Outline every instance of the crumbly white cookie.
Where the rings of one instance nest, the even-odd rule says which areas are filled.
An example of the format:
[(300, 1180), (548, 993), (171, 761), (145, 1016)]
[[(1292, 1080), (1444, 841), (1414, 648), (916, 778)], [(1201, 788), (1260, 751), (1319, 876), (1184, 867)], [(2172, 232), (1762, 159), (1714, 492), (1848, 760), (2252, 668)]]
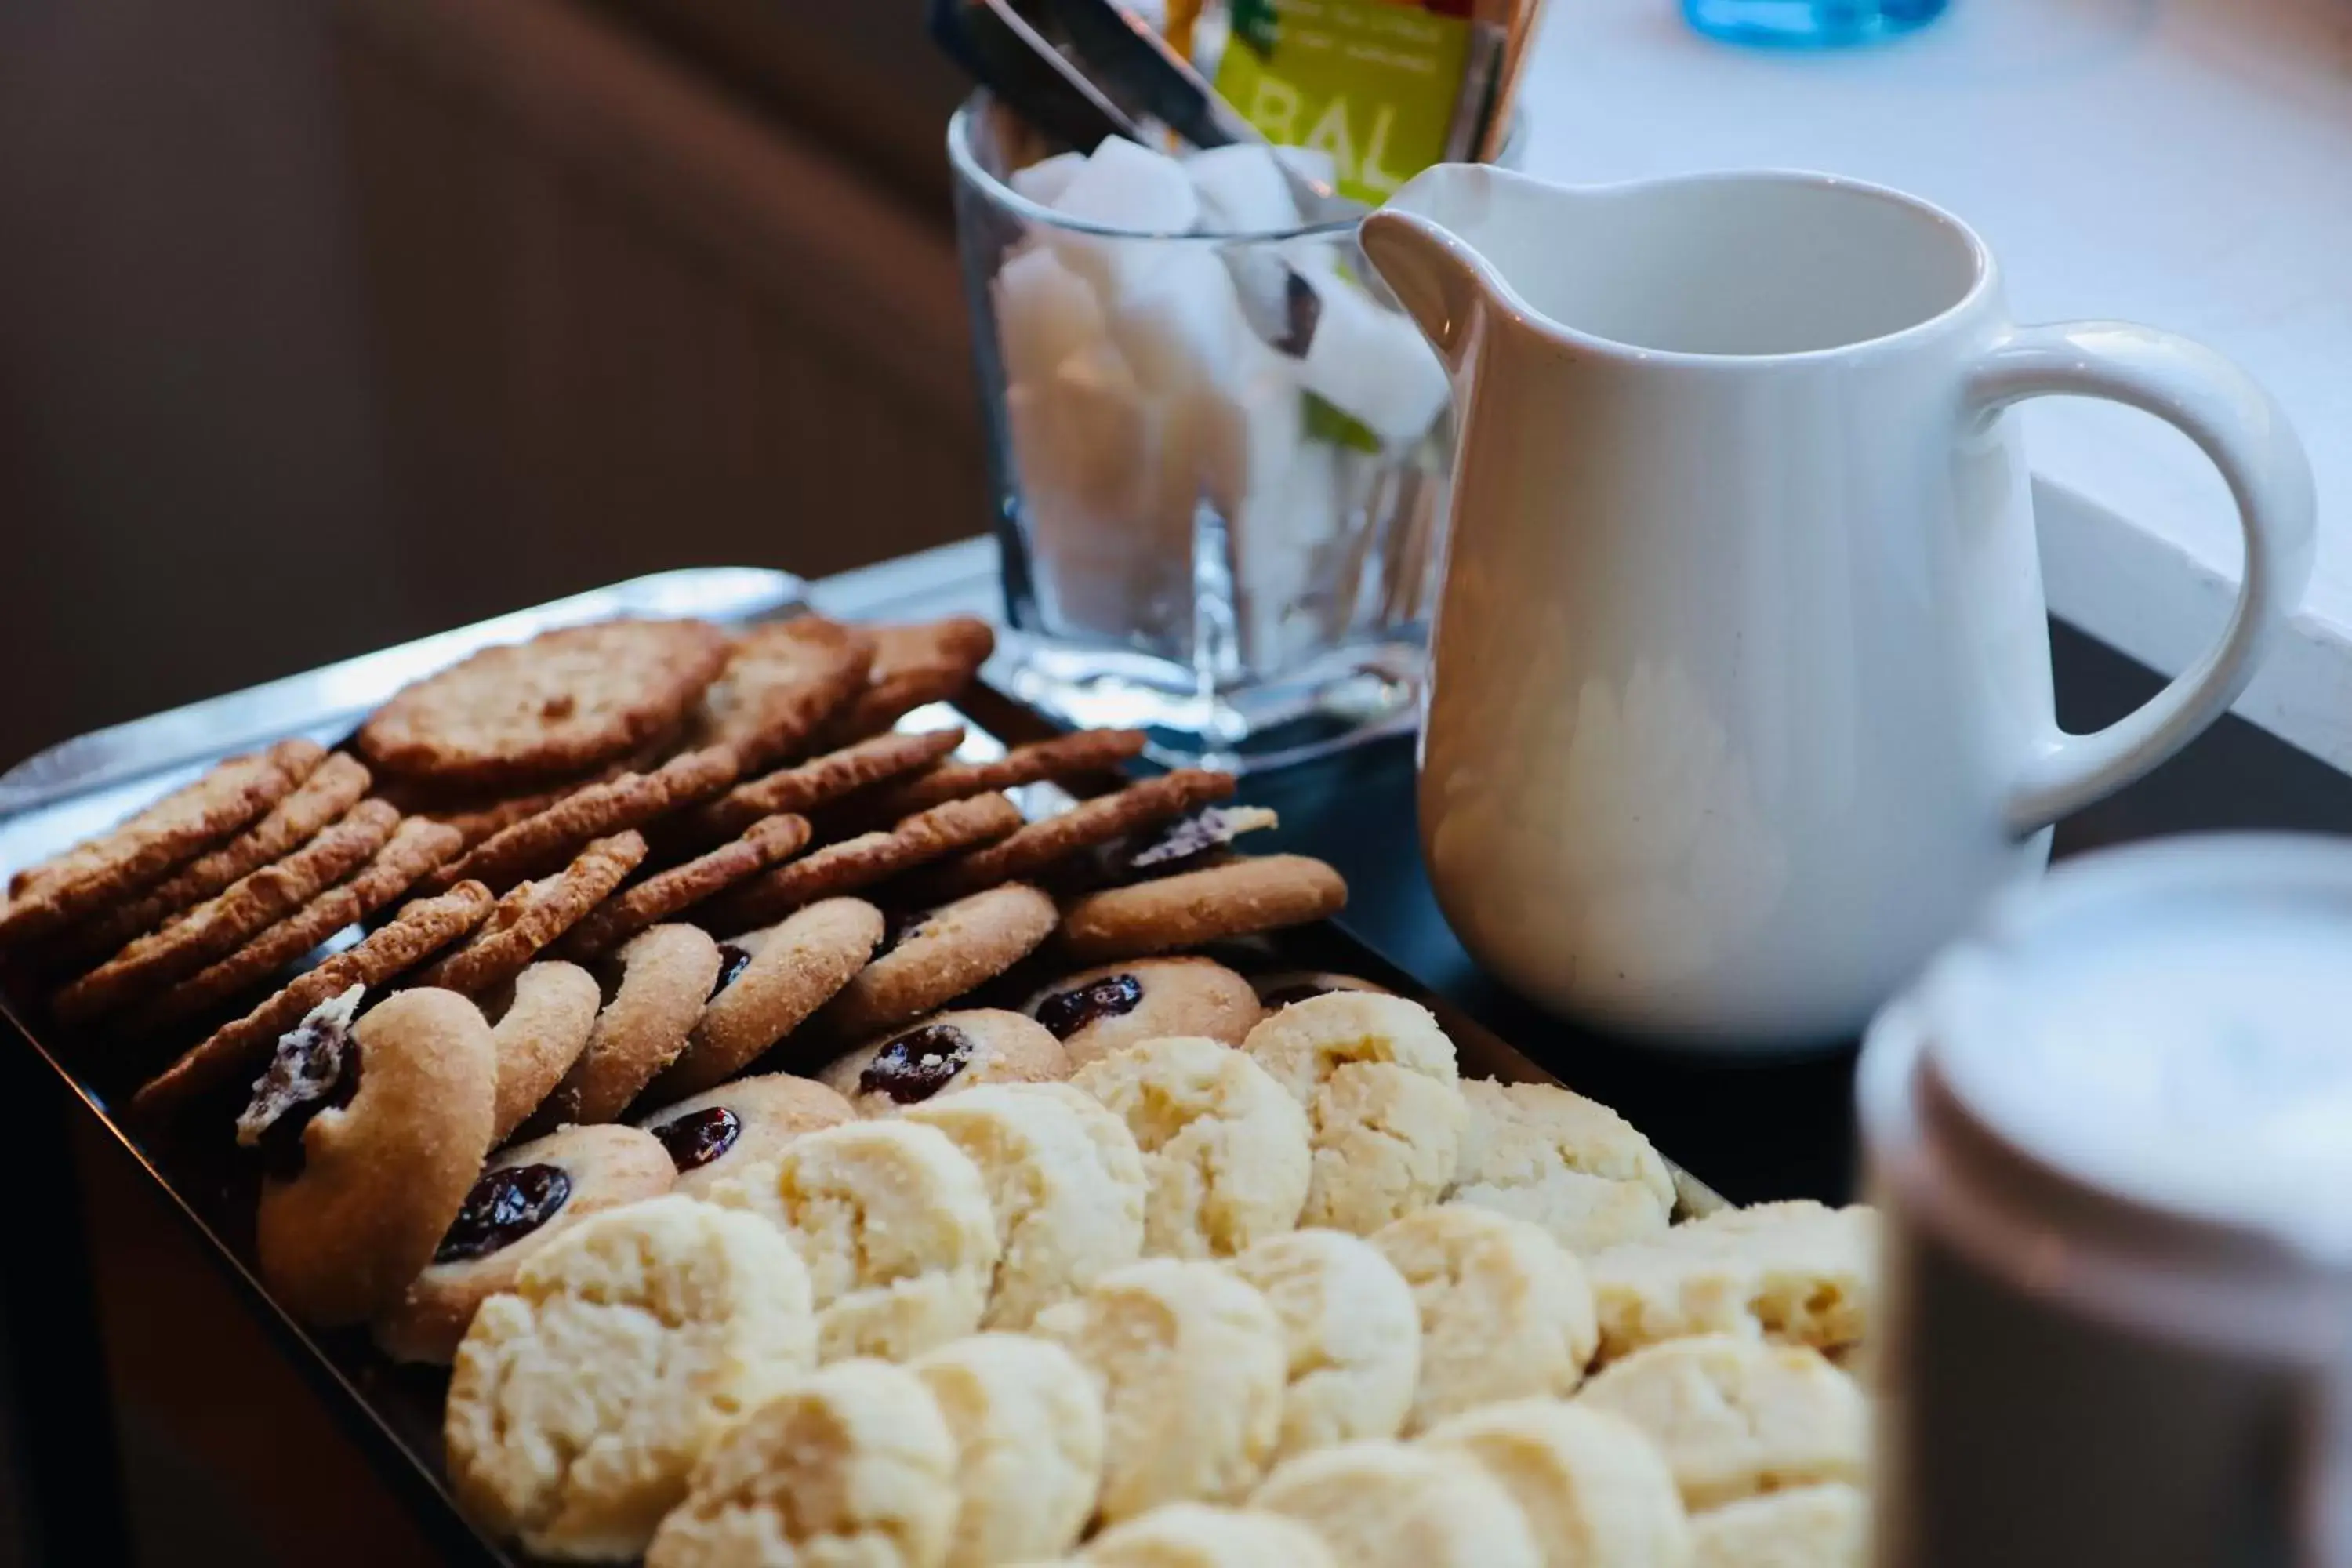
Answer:
[(1468, 1113), (1457, 1169), (1447, 1200), (1493, 1209), (1541, 1225), (1564, 1247), (1581, 1257), (1621, 1244), (1650, 1238), (1665, 1230), (1676, 1199), (1671, 1171), (1649, 1141), (1614, 1110), (1556, 1085), (1464, 1079), (1459, 1086)]
[(1089, 1568), (1338, 1568), (1321, 1538), (1306, 1526), (1276, 1513), (1181, 1501), (1163, 1506), (1114, 1526), (1094, 1538), (1076, 1559)]
[(1331, 1229), (1304, 1229), (1263, 1239), (1232, 1260), (1230, 1268), (1264, 1295), (1282, 1322), (1289, 1361), (1276, 1461), (1307, 1450), (1360, 1438), (1395, 1436), (1411, 1408), (1418, 1377), (1421, 1326), (1412, 1289), (1385, 1257), (1363, 1239)]
[(1474, 1459), (1509, 1492), (1529, 1522), (1547, 1568), (1685, 1568), (1691, 1550), (1690, 1528), (1672, 1475), (1663, 1458), (1637, 1428), (1603, 1411), (1554, 1399), (1530, 1398), (1480, 1406), (1441, 1421), (1417, 1440), (1423, 1447), (1451, 1448)]
[(646, 1568), (738, 1568), (741, 1565), (858, 1564), (862, 1568), (939, 1568), (958, 1510), (955, 1445), (947, 1422), (920, 1380), (907, 1369), (863, 1358), (823, 1367), (750, 1414), (696, 1467), (688, 1496), (661, 1523), (646, 1557)]
[(1383, 1227), (1370, 1239), (1412, 1288), (1421, 1323), (1420, 1373), (1407, 1431), (1417, 1432), (1449, 1415), (1483, 1404), (1535, 1394), (1565, 1394), (1577, 1388), (1597, 1341), (1590, 1290), (1580, 1266), (1537, 1226), (1486, 1210), (1449, 1205), (1421, 1211)]
[(1079, 1071), (1071, 1081), (1123, 1119), (1140, 1152), (1149, 1184), (1144, 1246), (1147, 1255), (1199, 1258), (1233, 1256), (1264, 1237), (1287, 1231), (1296, 1225), (1309, 1185), (1311, 1165), (1307, 1119), (1298, 1102), (1247, 1055), (1206, 1037), (1176, 1037), (1150, 1041), (1097, 1060)]
[(1427, 1009), (1407, 999), (1381, 993), (1340, 990), (1298, 1001), (1265, 1016), (1247, 1036), (1243, 1047), (1304, 1106), (1340, 1067), (1351, 1063), (1386, 1062), (1447, 1083), (1459, 1080), (1454, 1047)]
[(1650, 1241), (1611, 1248), (1592, 1258), (1591, 1268), (1602, 1333), (1602, 1356), (1612, 1359), (1647, 1343), (1713, 1331), (1756, 1333), (1826, 1351), (1860, 1342), (1868, 1334), (1876, 1247), (1875, 1214), (1864, 1205), (1836, 1209), (1800, 1199), (1726, 1210), (1676, 1226)]
[(1668, 1341), (1636, 1352), (1597, 1373), (1579, 1396), (1579, 1403), (1619, 1415), (1639, 1428), (1664, 1454), (1688, 1510), (1698, 1511), (1759, 1493), (1829, 1480), (1860, 1484), (1865, 1460), (1867, 1415), (1864, 1398), (1853, 1382), (1814, 1351), (1735, 1335), (1714, 1334)]
[(1104, 1416), (1092, 1378), (1063, 1347), (1043, 1339), (1020, 1334), (982, 1333), (936, 1348), (909, 1364), (933, 1396), (956, 1442), (958, 1509), (945, 1568), (984, 1568), (1062, 1553), (1076, 1541), (1092, 1512), (1102, 1476)]
[(1106, 1521), (1122, 1520), (1176, 1500), (1237, 1501), (1258, 1479), (1277, 1441), (1286, 1362), (1281, 1323), (1263, 1295), (1216, 1264), (1163, 1258), (1144, 1260), (1107, 1274), (1079, 1298), (1045, 1310), (1035, 1322), (1036, 1332), (1062, 1343), (1091, 1373), (1102, 1393), (1105, 1413), (1104, 1476), (1097, 1513)]
[(895, 1120), (848, 1123), (805, 1133), (789, 1143), (776, 1161), (710, 1184), (709, 1201), (761, 1215), (786, 1233), (808, 1267), (817, 1311), (818, 1359), (824, 1363), (860, 1355), (901, 1361), (978, 1328), (998, 1258), (995, 1221), (982, 1173), (937, 1128)]
[(692, 1468), (744, 1413), (795, 1381), (813, 1363), (815, 1338), (808, 1274), (784, 1237), (757, 1219), (672, 1194), (597, 1215), (528, 1259), (511, 1293), (494, 1295), (478, 1310), (457, 1352), (443, 1423), (448, 1472), (462, 1506), (482, 1525), (544, 1557), (622, 1562), (644, 1551), (661, 1518), (685, 1496)]
[(1852, 1486), (1833, 1483), (1793, 1489), (1729, 1503), (1699, 1515), (1691, 1522), (1694, 1548), (1688, 1568), (1863, 1568), (1867, 1553), (1869, 1508), (1864, 1493)]
[(1454, 1451), (1370, 1439), (1316, 1450), (1284, 1462), (1249, 1500), (1249, 1507), (1296, 1518), (1319, 1534), (1337, 1560), (1351, 1568), (1538, 1568), (1542, 1560), (1529, 1524), (1506, 1489), (1472, 1460)]
[(904, 1118), (941, 1131), (972, 1162), (986, 1184), (997, 1230), (999, 1251), (982, 1327), (1024, 1329), (1041, 1309), (1073, 1296), (1104, 1273), (1141, 1256), (1147, 1189), (1140, 1155), (1122, 1123), (1108, 1118), (1126, 1144), (1123, 1159), (1105, 1160), (1096, 1128), (1064, 1099), (1021, 1085), (985, 1085), (906, 1110)]

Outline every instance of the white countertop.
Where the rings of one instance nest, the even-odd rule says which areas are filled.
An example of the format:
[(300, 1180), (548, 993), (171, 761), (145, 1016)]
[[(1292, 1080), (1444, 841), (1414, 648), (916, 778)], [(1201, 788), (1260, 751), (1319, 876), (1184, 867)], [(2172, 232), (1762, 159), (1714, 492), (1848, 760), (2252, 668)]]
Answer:
[[(2197, 337), (2240, 362), (2271, 387), (2300, 428), (2317, 474), (2321, 533), (2315, 574), (2294, 637), (2238, 706), (2243, 715), (2342, 768), (2352, 769), (2352, 0), (1958, 0), (1936, 26), (1893, 46), (1806, 55), (1716, 45), (1687, 30), (1673, 0), (1551, 0), (1524, 90), (1532, 122), (1523, 166), (1542, 177), (1582, 183), (1744, 164), (1822, 169), (1897, 185), (1945, 205), (1980, 230), (2002, 261), (2013, 310), (2025, 321), (2085, 317), (2133, 319)], [(2218, 478), (2191, 446), (2156, 420), (2100, 405), (2042, 401), (2027, 413), (2028, 447), (2040, 484), (2042, 551), (2053, 609), (2157, 668), (2177, 672), (2199, 654), (2225, 619), (2239, 560), (2234, 514)]]

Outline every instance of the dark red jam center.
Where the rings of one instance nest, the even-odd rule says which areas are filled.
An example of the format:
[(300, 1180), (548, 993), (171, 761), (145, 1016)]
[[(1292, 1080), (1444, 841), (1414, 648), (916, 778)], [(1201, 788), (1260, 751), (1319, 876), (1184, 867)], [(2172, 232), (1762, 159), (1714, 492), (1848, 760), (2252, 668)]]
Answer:
[(718, 951), (721, 960), (721, 965), (709, 996), (715, 997), (737, 981), (751, 962), (754, 954), (733, 942), (719, 943)]
[(724, 1107), (710, 1107), (668, 1121), (652, 1131), (671, 1155), (675, 1168), (681, 1173), (707, 1165), (726, 1152), (739, 1138), (741, 1126), (739, 1117)]
[(1141, 982), (1132, 973), (1121, 973), (1098, 979), (1080, 987), (1050, 994), (1037, 1005), (1034, 1017), (1058, 1039), (1065, 1040), (1097, 1020), (1127, 1015), (1139, 1005), (1143, 994)]
[(892, 1039), (874, 1057), (859, 1077), (860, 1093), (881, 1092), (898, 1104), (925, 1101), (953, 1079), (975, 1048), (973, 1040), (961, 1030), (948, 1025), (929, 1025)]
[(443, 1238), (433, 1258), (436, 1265), (469, 1261), (492, 1254), (532, 1234), (558, 1214), (572, 1193), (571, 1178), (562, 1168), (546, 1163), (504, 1167), (486, 1173), (471, 1188), (458, 1215)]

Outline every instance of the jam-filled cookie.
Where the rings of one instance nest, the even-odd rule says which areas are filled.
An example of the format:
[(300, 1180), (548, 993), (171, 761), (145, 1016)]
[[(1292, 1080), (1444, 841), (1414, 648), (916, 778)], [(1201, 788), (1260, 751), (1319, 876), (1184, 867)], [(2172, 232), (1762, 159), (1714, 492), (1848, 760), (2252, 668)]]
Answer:
[(1148, 1039), (1177, 1036), (1208, 1037), (1238, 1047), (1261, 1017), (1261, 1005), (1248, 980), (1204, 957), (1145, 959), (1106, 965), (1066, 976), (1033, 994), (1021, 1009), (1061, 1039), (1076, 1068)]
[(613, 988), (591, 1031), (585, 1048), (540, 1108), (530, 1125), (535, 1129), (616, 1121), (640, 1092), (684, 1050), (692, 1028), (722, 967), (717, 943), (698, 927), (675, 922), (655, 926), (629, 941), (607, 964)]
[(1040, 890), (1020, 884), (1006, 884), (895, 920), (875, 958), (846, 984), (813, 1023), (818, 1033), (838, 1039), (856, 1039), (929, 1013), (1003, 973), (1043, 943), (1054, 930), (1057, 916), (1054, 901)]
[(527, 1259), (593, 1215), (668, 1191), (674, 1179), (670, 1160), (657, 1141), (632, 1127), (599, 1125), (572, 1128), (503, 1152), (476, 1181), (426, 1268), (408, 1287), (400, 1302), (373, 1324), (376, 1342), (394, 1360), (446, 1364), (453, 1357), (478, 1307), (490, 1295), (512, 1287)]
[(845, 1054), (819, 1070), (818, 1079), (851, 1100), (865, 1116), (886, 1116), (941, 1095), (985, 1083), (1048, 1082), (1068, 1079), (1072, 1069), (1063, 1047), (1041, 1026), (1021, 1015), (995, 1009), (969, 1009), (940, 1013)]
[(774, 1160), (788, 1143), (803, 1133), (858, 1119), (856, 1110), (835, 1089), (816, 1081), (782, 1073), (745, 1078), (667, 1106), (636, 1123), (662, 1143), (675, 1167), (677, 1190), (700, 1197), (712, 1184), (756, 1164)]
[(683, 1052), (651, 1087), (647, 1099), (658, 1103), (683, 1099), (731, 1078), (798, 1026), (856, 976), (885, 937), (886, 922), (878, 909), (858, 899), (835, 897), (809, 905), (772, 926), (743, 933), (719, 944), (721, 963), (715, 988), (701, 1009)]
[(492, 1019), (499, 1067), (499, 1090), (493, 1142), (504, 1142), (536, 1110), (575, 1063), (587, 1045), (602, 1004), (596, 978), (580, 966), (557, 961), (541, 961), (527, 966), (512, 983), (483, 999), (485, 1015)]
[(442, 990), (400, 992), (354, 1021), (362, 988), (354, 986), (314, 1009), (284, 1037), (236, 1127), (239, 1144), (258, 1151), (266, 1168), (257, 1213), (257, 1248), (261, 1273), (278, 1301), (305, 1321), (325, 1326), (363, 1322), (389, 1306), (425, 1266), (462, 1205), (489, 1146), (496, 1092), (496, 1060), (490, 1028), (469, 1000)]
[(1065, 952), (1081, 963), (1168, 952), (1309, 922), (1334, 915), (1346, 906), (1347, 886), (1338, 872), (1320, 859), (1288, 854), (1241, 858), (1077, 897), (1065, 908), (1060, 939)]

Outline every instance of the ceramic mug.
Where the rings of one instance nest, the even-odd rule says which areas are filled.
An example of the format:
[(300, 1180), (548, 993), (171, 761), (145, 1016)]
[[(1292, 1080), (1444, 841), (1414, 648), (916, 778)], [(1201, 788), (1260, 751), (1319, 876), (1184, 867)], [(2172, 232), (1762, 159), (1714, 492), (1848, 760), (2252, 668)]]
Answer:
[[(2227, 361), (2179, 337), (2123, 323), (2013, 324), (1991, 253), (1965, 225), (1916, 198), (1846, 180), (1790, 173), (1724, 174), (1572, 190), (1482, 165), (1427, 170), (1363, 223), (1362, 247), (1448, 365), (1461, 417), (1448, 554), (1422, 734), (1421, 842), (1441, 905), (1469, 951), (1512, 985), (1555, 1010), (1667, 1038), (1776, 1049), (1847, 1037), (1994, 893), (2043, 867), (2052, 823), (2155, 767), (2228, 709), (2301, 595), (2311, 569), (2314, 506), (2308, 460), (2276, 404)], [(2135, 713), (2094, 734), (2056, 728), (2044, 603), (2014, 404), (2048, 394), (2105, 397), (2156, 414), (2188, 434), (2220, 468), (2240, 509), (2246, 567), (2233, 615), (2214, 649)]]

